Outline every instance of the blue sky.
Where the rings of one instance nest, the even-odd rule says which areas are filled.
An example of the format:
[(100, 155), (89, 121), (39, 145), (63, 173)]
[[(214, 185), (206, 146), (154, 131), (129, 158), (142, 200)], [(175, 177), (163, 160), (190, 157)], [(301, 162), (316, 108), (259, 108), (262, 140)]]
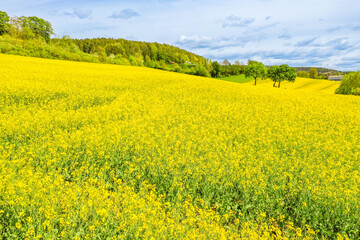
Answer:
[(57, 36), (69, 35), (74, 38), (108, 37), (144, 41), (165, 43), (177, 46), (214, 60), (222, 60), (227, 59), (233, 62), (237, 60), (245, 62), (249, 59), (261, 61), (268, 65), (285, 63), (294, 66), (310, 66), (327, 67), (342, 70), (360, 70), (360, 0), (354, 0), (220, 0), (141, 0), (137, 1), (123, 0), (75, 0), (71, 1), (41, 0), (0, 0), (0, 10), (5, 11), (11, 16), (39, 16), (51, 22)]

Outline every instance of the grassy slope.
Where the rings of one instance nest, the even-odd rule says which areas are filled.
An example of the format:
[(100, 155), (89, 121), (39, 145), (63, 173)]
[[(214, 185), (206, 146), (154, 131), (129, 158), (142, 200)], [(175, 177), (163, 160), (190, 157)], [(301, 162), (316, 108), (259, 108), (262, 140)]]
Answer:
[(187, 239), (191, 238), (216, 239), (259, 239), (257, 233), (267, 240), (274, 234), (294, 239), (298, 236), (336, 238), (338, 233), (355, 239), (359, 237), (360, 175), (359, 117), (360, 106), (359, 97), (343, 96), (273, 88), (270, 82), (260, 83), (259, 87), (137, 67), (70, 62), (0, 55), (0, 160), (0, 226), (0, 236), (22, 239), (38, 236), (53, 239), (60, 236), (71, 239), (77, 234), (79, 238), (105, 239), (114, 235), (125, 239), (144, 238)]
[(231, 76), (227, 77), (219, 78), (221, 80), (233, 82), (240, 83), (245, 83), (249, 82), (253, 80), (252, 78), (246, 78), (244, 74), (240, 74), (242, 75)]

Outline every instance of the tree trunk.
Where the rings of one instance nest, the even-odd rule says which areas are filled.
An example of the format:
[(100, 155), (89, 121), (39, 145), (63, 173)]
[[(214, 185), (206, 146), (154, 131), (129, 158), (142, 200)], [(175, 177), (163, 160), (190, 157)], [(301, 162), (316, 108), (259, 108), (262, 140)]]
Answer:
[(280, 88), (281, 81), (279, 81), (278, 88)]
[(274, 81), (273, 86), (274, 87), (275, 87), (276, 81)]
[(254, 78), (255, 80), (255, 87), (256, 85), (256, 78)]

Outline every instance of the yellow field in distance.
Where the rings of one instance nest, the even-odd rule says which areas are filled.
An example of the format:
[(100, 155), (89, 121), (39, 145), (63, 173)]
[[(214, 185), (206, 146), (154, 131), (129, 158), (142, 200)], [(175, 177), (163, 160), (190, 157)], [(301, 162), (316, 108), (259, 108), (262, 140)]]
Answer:
[[(334, 94), (336, 89), (340, 86), (340, 82), (338, 81), (322, 80), (318, 79), (302, 78), (298, 77), (294, 83), (290, 82), (285, 82), (281, 83), (281, 88), (284, 89), (288, 89), (297, 90), (315, 93), (317, 92), (320, 93), (325, 93)], [(272, 87), (273, 82), (270, 80), (262, 80), (258, 81), (258, 86), (268, 87)], [(250, 82), (246, 84), (254, 84), (254, 80)]]

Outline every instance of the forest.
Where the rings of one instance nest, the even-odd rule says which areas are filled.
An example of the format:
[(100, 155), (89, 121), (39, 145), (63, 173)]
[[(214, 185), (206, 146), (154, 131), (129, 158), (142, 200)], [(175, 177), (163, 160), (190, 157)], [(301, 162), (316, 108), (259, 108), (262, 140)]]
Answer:
[(158, 69), (183, 73), (207, 77), (223, 77), (240, 74), (244, 72), (245, 66), (238, 61), (232, 65), (229, 61), (225, 60), (221, 64), (217, 62), (212, 62), (208, 59), (177, 47), (166, 44), (144, 42), (121, 39), (106, 38), (82, 39), (74, 39), (69, 36), (64, 36), (60, 38), (51, 38), (54, 33), (51, 23), (41, 18), (35, 16), (27, 17), (23, 16), (19, 17), (10, 17), (6, 12), (0, 11), (0, 53), (55, 59), (124, 65), (143, 66)]

